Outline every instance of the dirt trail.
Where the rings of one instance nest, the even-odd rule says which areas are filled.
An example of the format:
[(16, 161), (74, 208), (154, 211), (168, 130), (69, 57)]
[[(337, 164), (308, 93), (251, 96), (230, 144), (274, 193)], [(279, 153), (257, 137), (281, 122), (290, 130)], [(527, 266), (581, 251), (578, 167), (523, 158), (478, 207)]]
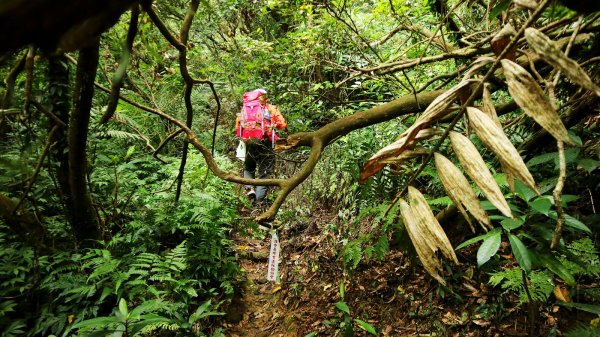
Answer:
[(240, 322), (228, 324), (227, 337), (260, 337), (275, 336), (280, 337), (297, 336), (297, 327), (283, 303), (281, 296), (281, 283), (270, 282), (266, 279), (268, 263), (268, 256), (270, 245), (270, 234), (263, 239), (256, 239), (244, 237), (236, 237), (236, 247), (240, 256), (240, 265), (244, 272), (246, 279), (242, 288), (241, 300), (233, 304), (232, 309), (241, 309), (241, 318)]

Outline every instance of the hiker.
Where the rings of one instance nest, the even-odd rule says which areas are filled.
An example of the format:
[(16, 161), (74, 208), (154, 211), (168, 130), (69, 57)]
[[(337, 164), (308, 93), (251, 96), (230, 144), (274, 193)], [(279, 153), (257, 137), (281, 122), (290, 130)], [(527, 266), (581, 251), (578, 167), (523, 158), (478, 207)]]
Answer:
[[(278, 138), (275, 129), (287, 129), (287, 122), (277, 107), (267, 102), (267, 91), (263, 89), (257, 89), (247, 92), (243, 96), (243, 106), (241, 112), (237, 115), (236, 126), (237, 136), (241, 138), (245, 143), (246, 147), (246, 154), (244, 160), (244, 177), (254, 179), (256, 170), (258, 169), (258, 178), (263, 179), (268, 177), (272, 174), (275, 163), (274, 145)], [(247, 197), (255, 204), (260, 204), (266, 196), (267, 186), (257, 186), (245, 185)]]

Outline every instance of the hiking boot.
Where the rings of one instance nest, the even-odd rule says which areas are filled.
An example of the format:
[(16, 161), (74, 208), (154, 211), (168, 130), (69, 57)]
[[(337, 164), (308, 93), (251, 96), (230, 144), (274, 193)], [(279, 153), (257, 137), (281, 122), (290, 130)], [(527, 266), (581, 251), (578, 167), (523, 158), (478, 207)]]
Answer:
[(254, 189), (250, 189), (246, 194), (248, 198), (249, 199), (253, 201), (255, 200), (256, 193)]

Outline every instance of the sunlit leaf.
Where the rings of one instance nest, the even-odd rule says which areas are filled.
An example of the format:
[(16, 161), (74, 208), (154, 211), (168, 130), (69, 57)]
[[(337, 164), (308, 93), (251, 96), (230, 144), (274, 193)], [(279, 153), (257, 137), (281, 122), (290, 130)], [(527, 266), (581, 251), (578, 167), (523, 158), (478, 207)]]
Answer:
[(361, 328), (367, 332), (375, 336), (377, 336), (377, 332), (374, 327), (370, 324), (366, 322), (359, 319), (355, 319), (355, 321), (359, 326)]
[(338, 309), (347, 314), (350, 314), (350, 310), (347, 304), (344, 301), (340, 301), (335, 304), (335, 305)]
[(484, 239), (484, 240), (477, 252), (477, 260), (478, 266), (481, 266), (487, 262), (493, 256), (494, 256), (500, 247), (501, 241), (501, 232), (497, 231), (488, 237)]

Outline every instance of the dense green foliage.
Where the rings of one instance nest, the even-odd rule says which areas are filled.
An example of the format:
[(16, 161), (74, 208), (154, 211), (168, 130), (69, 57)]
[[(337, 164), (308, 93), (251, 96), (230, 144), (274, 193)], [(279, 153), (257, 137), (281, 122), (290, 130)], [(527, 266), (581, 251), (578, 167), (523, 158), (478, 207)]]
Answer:
[[(188, 124), (202, 144), (214, 145), (214, 157), (221, 170), (237, 172), (241, 166), (233, 157), (236, 140), (232, 131), (243, 91), (263, 86), (288, 119), (289, 134), (316, 130), (329, 123), (399, 97), (454, 86), (479, 55), (491, 55), (488, 47), (470, 42), (502, 27), (512, 1), (468, 1), (229, 1), (200, 1), (186, 45), (187, 69), (202, 82), (191, 90), (192, 115), (184, 105), (186, 82), (180, 66), (180, 51), (165, 39), (148, 13), (142, 9), (131, 54), (124, 45), (133, 11), (124, 12), (117, 24), (103, 34), (86, 145), (85, 176), (100, 238), (82, 241), (73, 230), (81, 224), (71, 222), (68, 189), (63, 176), (70, 170), (60, 156), (69, 152), (66, 136), (48, 136), (54, 124), (44, 109), (59, 116), (60, 104), (71, 105), (77, 65), (60, 57), (69, 78), (64, 81), (51, 72), (54, 55), (39, 50), (29, 80), (26, 71), (20, 72), (12, 85), (7, 80), (0, 92), (11, 99), (0, 107), (0, 194), (7, 196), (0, 225), (0, 331), (2, 336), (106, 336), (156, 336), (223, 335), (217, 319), (235, 295), (241, 276), (230, 233), (245, 223), (238, 212), (246, 203), (238, 186), (218, 178), (207, 166), (204, 156), (188, 147), (175, 124), (147, 111), (156, 109), (182, 121), (192, 117)], [(567, 183), (561, 196), (565, 215), (557, 214), (552, 193), (557, 181), (559, 161), (554, 142), (526, 149), (527, 166), (539, 184), (541, 196), (517, 181), (514, 193), (494, 156), (473, 136), (516, 218), (505, 218), (489, 201), (482, 201), (496, 228), (486, 233), (470, 233), (462, 218), (452, 218), (452, 241), (457, 250), (476, 256), (482, 282), (497, 289), (497, 297), (513, 293), (519, 306), (550, 305), (557, 301), (551, 294), (559, 284), (575, 289), (578, 283), (593, 284), (600, 274), (598, 255), (599, 136), (598, 117), (583, 116), (569, 131), (580, 145), (566, 149)], [(433, 164), (423, 161), (423, 156), (389, 165), (362, 184), (358, 184), (362, 163), (416, 122), (412, 113), (342, 135), (327, 147), (310, 177), (289, 196), (278, 217), (292, 227), (322, 208), (337, 215), (337, 221), (325, 226), (348, 279), (360, 265), (382, 258), (393, 248), (415, 254), (393, 200), (421, 164), (427, 165), (411, 184), (422, 190), (435, 212), (451, 206)], [(529, 141), (540, 129), (517, 108), (500, 116), (505, 131), (515, 145)], [(151, 5), (174, 36), (183, 24), (188, 4), (179, 0)], [(337, 332), (351, 333), (356, 326), (376, 336), (376, 327), (349, 314), (341, 281)], [(275, 175), (289, 178), (309, 155), (305, 147), (281, 154)], [(581, 62), (598, 55), (598, 27), (590, 20), (590, 35), (578, 42), (574, 58)], [(100, 123), (111, 97), (97, 87), (109, 88), (124, 73), (122, 96), (109, 123)], [(581, 97), (573, 83), (562, 79), (555, 90), (563, 113)], [(576, 22), (575, 13), (555, 3), (542, 14), (538, 27), (563, 18)], [(10, 79), (10, 72), (28, 52), (24, 48), (1, 60), (0, 77)], [(565, 229), (558, 249), (549, 249), (558, 217), (565, 217)], [(492, 94), (498, 107), (511, 99), (501, 79), (494, 78), (500, 88)], [(580, 300), (597, 309), (600, 293), (594, 287), (581, 294)], [(21, 225), (43, 228), (43, 237), (31, 237), (14, 230)], [(483, 318), (501, 319), (498, 307), (478, 307)], [(518, 24), (526, 21), (529, 11), (511, 10), (511, 20)], [(391, 70), (395, 61), (427, 60), (398, 70)], [(433, 149), (440, 136), (420, 143), (422, 152)], [(460, 119), (453, 130), (470, 132), (466, 120)], [(458, 284), (459, 272), (453, 274), (448, 264), (445, 275)], [(450, 144), (445, 140), (438, 151), (451, 156)], [(581, 325), (582, 336), (598, 330)], [(598, 66), (593, 64), (585, 70), (597, 76)], [(426, 59), (455, 51), (457, 56)], [(437, 290), (453, 294), (452, 285)], [(462, 55), (470, 48), (483, 51)], [(182, 193), (174, 198), (179, 181)], [(545, 77), (552, 70), (540, 68)], [(444, 19), (450, 8), (452, 20)]]

